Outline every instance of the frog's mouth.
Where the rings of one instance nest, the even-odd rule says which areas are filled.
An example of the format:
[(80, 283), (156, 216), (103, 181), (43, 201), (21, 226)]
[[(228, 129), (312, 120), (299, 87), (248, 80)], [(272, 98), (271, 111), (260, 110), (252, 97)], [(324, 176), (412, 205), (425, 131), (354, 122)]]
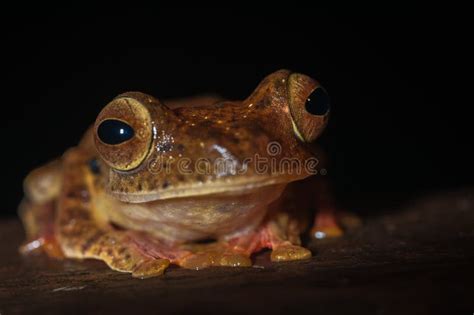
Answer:
[(109, 189), (108, 192), (120, 201), (131, 203), (141, 203), (176, 198), (184, 198), (201, 197), (209, 195), (220, 195), (224, 196), (233, 195), (242, 195), (247, 194), (266, 186), (287, 184), (291, 182), (303, 179), (309, 176), (309, 174), (302, 174), (300, 175), (283, 175), (263, 177), (257, 177), (242, 179), (234, 179), (231, 181), (215, 181), (211, 183), (196, 185), (185, 185), (170, 187), (166, 189), (158, 189), (145, 192), (130, 192), (116, 191)]

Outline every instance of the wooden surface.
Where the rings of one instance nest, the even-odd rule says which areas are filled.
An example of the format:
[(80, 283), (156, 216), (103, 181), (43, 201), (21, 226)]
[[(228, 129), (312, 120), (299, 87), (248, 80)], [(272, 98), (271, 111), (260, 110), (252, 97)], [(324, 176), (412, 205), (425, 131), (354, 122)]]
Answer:
[(84, 314), (95, 313), (140, 314), (144, 312), (162, 313), (194, 311), (242, 313), (247, 312), (334, 314), (474, 314), (474, 190), (465, 190), (457, 193), (440, 194), (408, 203), (383, 215), (365, 218), (364, 226), (340, 239), (311, 242), (310, 247), (315, 255), (311, 260), (291, 263), (270, 264), (267, 252), (256, 257), (257, 267), (240, 269), (218, 268), (196, 271), (172, 268), (161, 277), (144, 280), (132, 279), (130, 275), (113, 272), (99, 261), (53, 261), (41, 256), (22, 258), (17, 254), (17, 248), (23, 237), (21, 227), (17, 220), (0, 221), (0, 314)]

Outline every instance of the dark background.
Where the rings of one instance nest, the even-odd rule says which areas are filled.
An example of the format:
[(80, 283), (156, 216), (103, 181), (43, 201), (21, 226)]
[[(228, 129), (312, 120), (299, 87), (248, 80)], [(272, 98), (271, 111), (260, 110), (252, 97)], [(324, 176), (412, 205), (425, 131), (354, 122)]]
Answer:
[(0, 215), (12, 216), (22, 195), (21, 181), (28, 171), (59, 155), (78, 141), (83, 131), (91, 124), (102, 107), (117, 94), (131, 90), (143, 91), (160, 98), (179, 97), (208, 92), (215, 92), (232, 99), (245, 98), (265, 75), (281, 68), (302, 72), (320, 80), (332, 97), (332, 115), (329, 126), (320, 141), (328, 150), (332, 163), (329, 174), (334, 181), (337, 195), (341, 202), (349, 200), (377, 201), (384, 208), (411, 199), (414, 195), (455, 189), (473, 183), (471, 121), (467, 108), (473, 105), (459, 99), (460, 87), (455, 81), (459, 78), (453, 71), (459, 68), (461, 28), (443, 15), (436, 17), (425, 11), (396, 11), (365, 14), (358, 12), (347, 13), (319, 8), (308, 8), (260, 11), (245, 9), (171, 9), (151, 8), (135, 9), (123, 7), (113, 12), (105, 11), (86, 14), (73, 10), (56, 10), (3, 12), (1, 25), (2, 69), (2, 194), (4, 199)]

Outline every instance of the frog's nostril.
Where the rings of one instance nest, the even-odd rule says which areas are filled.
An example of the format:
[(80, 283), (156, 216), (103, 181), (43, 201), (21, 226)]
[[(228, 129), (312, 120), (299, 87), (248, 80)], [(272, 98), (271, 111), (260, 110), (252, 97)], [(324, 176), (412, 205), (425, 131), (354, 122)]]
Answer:
[(305, 106), (306, 111), (311, 114), (320, 116), (324, 115), (328, 112), (330, 108), (330, 104), (329, 97), (327, 93), (324, 88), (318, 86), (311, 94), (307, 99)]
[(134, 135), (134, 129), (126, 123), (122, 121), (114, 119), (108, 119), (101, 122), (97, 129), (97, 135), (100, 140), (101, 141), (106, 144), (113, 145), (119, 144), (131, 139)]

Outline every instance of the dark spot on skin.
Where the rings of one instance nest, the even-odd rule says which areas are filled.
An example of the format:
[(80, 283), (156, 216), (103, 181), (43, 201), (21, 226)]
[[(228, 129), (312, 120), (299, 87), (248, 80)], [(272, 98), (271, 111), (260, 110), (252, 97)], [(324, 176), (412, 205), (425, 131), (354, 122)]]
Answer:
[(216, 243), (217, 241), (216, 239), (210, 238), (205, 238), (207, 239), (203, 239), (195, 241), (196, 244), (207, 244)]
[(123, 227), (113, 222), (111, 222), (109, 223), (114, 230), (121, 231), (126, 230)]
[(165, 180), (162, 185), (162, 188), (165, 189), (171, 184), (166, 180)]
[(91, 172), (96, 175), (100, 174), (100, 166), (97, 160), (97, 159), (93, 158), (95, 159), (91, 159), (88, 164)]
[(172, 150), (173, 146), (173, 144), (169, 142), (164, 142), (166, 143), (159, 143), (157, 146), (157, 150), (160, 152), (168, 152)]

